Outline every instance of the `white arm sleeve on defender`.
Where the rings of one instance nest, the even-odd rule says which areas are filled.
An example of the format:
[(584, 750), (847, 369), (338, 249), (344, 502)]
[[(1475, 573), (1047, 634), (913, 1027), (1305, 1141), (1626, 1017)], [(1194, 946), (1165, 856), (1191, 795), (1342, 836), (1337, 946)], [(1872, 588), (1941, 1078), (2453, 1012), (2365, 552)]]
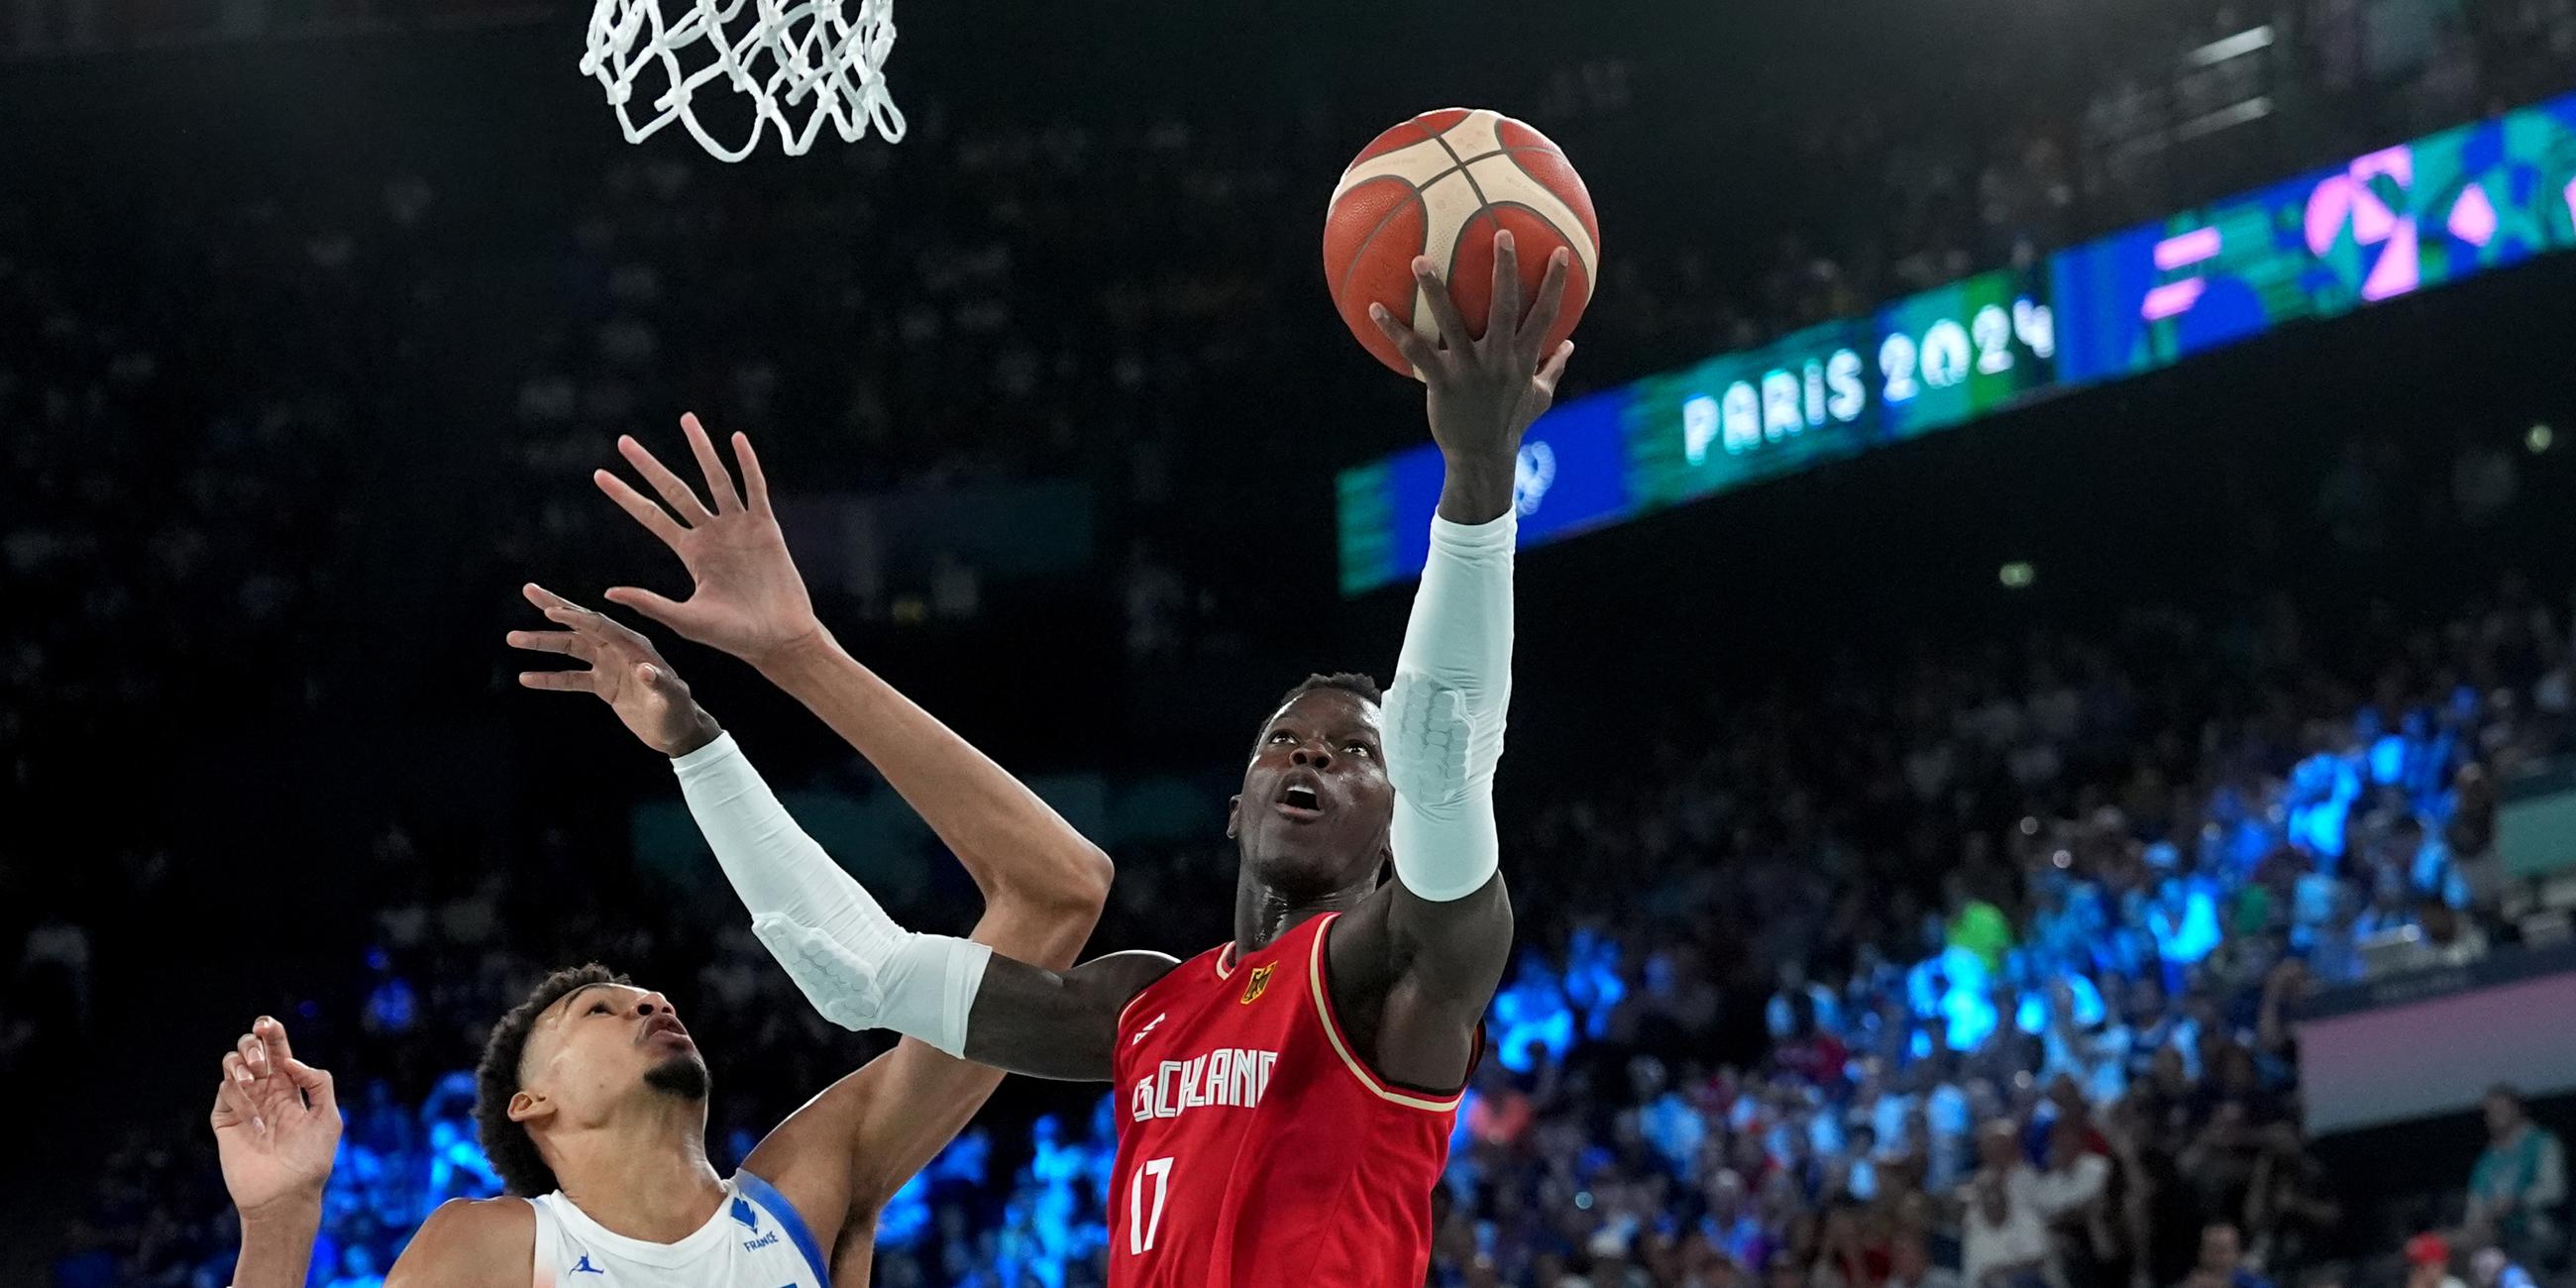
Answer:
[(1493, 809), (1492, 780), (1501, 755), (1509, 695), (1513, 621), (1512, 571), (1517, 528), (1516, 512), (1472, 527), (1434, 517), (1427, 560), (1386, 704), (1386, 764), (1397, 795), (1390, 839), (1398, 878), (1415, 895), (1436, 902), (1457, 900), (1482, 888), (1498, 869), (1499, 844)]
[(673, 761), (688, 807), (752, 917), (754, 932), (823, 1016), (853, 1030), (887, 1028), (922, 1040), (955, 1057), (963, 1054), (968, 1017), (992, 952), (988, 946), (952, 937), (917, 934), (896, 924), (870, 895), (794, 822), (728, 733), (709, 745)]

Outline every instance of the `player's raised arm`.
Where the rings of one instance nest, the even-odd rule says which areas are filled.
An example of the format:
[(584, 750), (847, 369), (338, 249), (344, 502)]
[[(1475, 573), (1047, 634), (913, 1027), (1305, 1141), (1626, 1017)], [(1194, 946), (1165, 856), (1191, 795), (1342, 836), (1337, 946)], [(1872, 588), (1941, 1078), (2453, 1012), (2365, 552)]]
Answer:
[[(961, 1061), (963, 1016), (991, 953), (1003, 954), (996, 978), (1045, 977), (1068, 965), (1095, 923), (1108, 889), (1108, 862), (1032, 793), (857, 664), (861, 684), (881, 692), (866, 719), (873, 747), (864, 747), (917, 803), (936, 802), (940, 834), (957, 850), (986, 898), (973, 940), (906, 933), (790, 818), (741, 750), (693, 700), (687, 687), (645, 636), (531, 584), (525, 593), (562, 631), (511, 633), (512, 646), (575, 657), (588, 669), (524, 674), (529, 687), (592, 693), (606, 700), (638, 739), (673, 758), (684, 795), (762, 939), (820, 1011), (850, 1028), (886, 1027), (919, 1039), (841, 1080), (774, 1130), (744, 1165), (775, 1186), (822, 1232), (871, 1229), (878, 1207), (961, 1129), (999, 1081), (995, 1068)], [(1072, 974), (1093, 983), (1137, 968), (1115, 962)], [(843, 1241), (846, 1255), (864, 1259), (866, 1243)], [(1067, 1044), (1050, 1038), (1043, 1047), (1053, 1056)], [(1114, 1028), (1115, 1005), (1100, 1028)]]
[(686, 757), (721, 737), (722, 727), (695, 701), (690, 689), (645, 635), (531, 582), (522, 587), (523, 596), (561, 630), (513, 630), (505, 637), (509, 646), (530, 652), (569, 657), (585, 665), (580, 669), (522, 671), (518, 679), (524, 687), (543, 691), (587, 693), (604, 701), (639, 741), (670, 758)]
[(692, 594), (683, 602), (631, 587), (612, 588), (606, 595), (697, 641), (741, 658), (816, 713), (874, 766), (968, 869), (987, 898), (987, 918), (975, 937), (1032, 962), (1070, 961), (1096, 920), (1112, 872), (1108, 858), (1017, 779), (846, 652), (819, 622), (774, 515), (765, 476), (747, 435), (731, 437), (741, 486), (696, 418), (681, 423), (705, 484), (707, 500), (632, 438), (620, 439), (620, 452), (663, 502), (658, 505), (611, 472), (600, 470), (594, 479), (607, 494), (676, 553), (692, 578)]
[[(222, 1079), (211, 1118), (227, 1189), (242, 1229), (232, 1288), (304, 1288), (322, 1218), (323, 1198), (343, 1128), (330, 1073), (295, 1059), (283, 1023), (263, 1015), (222, 1060)], [(430, 1216), (386, 1276), (387, 1288), (513, 1288), (526, 1283), (535, 1230), (527, 1205), (513, 1199), (500, 1201), (451, 1200)]]
[(1146, 953), (1116, 954), (1067, 970), (998, 951), (999, 945), (910, 931), (896, 922), (797, 825), (729, 736), (675, 761), (690, 810), (753, 917), (754, 931), (822, 1015), (848, 1028), (889, 1028), (945, 1053), (1007, 1070), (1057, 1079), (1107, 1079), (1118, 1014), (1131, 997), (1175, 964), (1168, 956)]
[[(690, 597), (680, 602), (630, 586), (610, 589), (608, 597), (743, 660), (812, 710), (876, 768), (969, 870), (986, 897), (986, 914), (972, 937), (1007, 957), (1051, 973), (1069, 964), (1097, 918), (1112, 871), (1107, 857), (1016, 778), (848, 653), (819, 622), (775, 518), (764, 469), (746, 434), (731, 436), (735, 469), (730, 470), (702, 425), (691, 415), (681, 425), (705, 486), (706, 499), (631, 437), (620, 441), (620, 454), (661, 500), (658, 504), (608, 470), (594, 476), (601, 489), (677, 554), (693, 580)], [(1132, 958), (1084, 975), (1118, 977), (1138, 970)], [(1066, 1048), (1049, 1038), (1034, 1055), (1061, 1060)], [(1025, 1072), (1027, 1060), (984, 1060)], [(1056, 1071), (1054, 1076), (1106, 1076), (1105, 1056), (1097, 1074)]]
[(1534, 302), (1525, 312), (1514, 239), (1496, 233), (1491, 306), (1480, 336), (1472, 333), (1431, 261), (1417, 258), (1414, 272), (1442, 334), (1436, 346), (1374, 306), (1371, 317), (1425, 380), (1431, 432), (1444, 458), (1444, 485), (1430, 536), (1430, 549), (1385, 707), (1385, 767), (1396, 794), (1389, 841), (1398, 880), (1335, 927), (1331, 942), (1336, 994), (1384, 1000), (1401, 991), (1407, 1015), (1382, 1010), (1374, 1055), (1382, 1073), (1420, 1086), (1456, 1086), (1472, 1058), (1472, 1034), (1508, 959), (1513, 917), (1500, 875), (1492, 785), (1504, 742), (1513, 632), (1514, 480), (1521, 437), (1551, 403), (1573, 344), (1544, 347), (1565, 295), (1570, 255), (1562, 248), (1552, 255)]
[(322, 1211), (322, 1201), (342, 1129), (329, 1074), (294, 1059), (283, 1024), (262, 1016), (222, 1059), (222, 1079), (211, 1117), (223, 1175), (240, 1223), (242, 1243), (234, 1277), (235, 1288), (300, 1288), (306, 1281)]
[(593, 693), (608, 702), (638, 739), (672, 757), (688, 805), (733, 886), (753, 915), (755, 932), (821, 1013), (847, 1028), (889, 1028), (946, 1053), (1016, 1072), (1066, 1079), (1106, 1079), (1116, 1017), (1126, 1001), (1174, 963), (1160, 954), (1124, 953), (1063, 970), (1097, 914), (1106, 881), (1084, 894), (1077, 925), (1022, 929), (1006, 919), (997, 934), (990, 912), (973, 940), (912, 932), (894, 922), (871, 895), (796, 824), (740, 748), (693, 700), (687, 687), (642, 634), (531, 584), (525, 594), (563, 631), (510, 633), (513, 647), (574, 657), (588, 665), (584, 670), (523, 673), (521, 682), (533, 688)]

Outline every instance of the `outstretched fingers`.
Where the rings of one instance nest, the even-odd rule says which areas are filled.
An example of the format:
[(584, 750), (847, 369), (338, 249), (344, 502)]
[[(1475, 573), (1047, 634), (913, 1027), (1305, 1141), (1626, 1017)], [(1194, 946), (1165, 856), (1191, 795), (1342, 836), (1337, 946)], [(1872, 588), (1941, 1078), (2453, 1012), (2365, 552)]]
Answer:
[(577, 604), (537, 583), (524, 583), (522, 589), (523, 597), (542, 612), (563, 608), (579, 608)]
[(595, 665), (616, 665), (642, 658), (653, 658), (655, 651), (650, 641), (639, 632), (602, 613), (578, 607), (548, 609), (547, 618), (565, 627), (577, 637), (589, 651), (587, 659)]
[(618, 657), (651, 652), (649, 642), (639, 633), (606, 615), (581, 606), (532, 582), (523, 585), (522, 595), (550, 621), (566, 628), (560, 631), (510, 631), (505, 638), (510, 646), (534, 652), (571, 656), (595, 669), (575, 671), (532, 671), (519, 674), (521, 686), (545, 691), (601, 693), (599, 666), (617, 664)]
[(1484, 334), (1489, 339), (1514, 335), (1519, 320), (1520, 278), (1515, 237), (1507, 230), (1499, 230), (1493, 237), (1494, 257), (1488, 317)]
[(526, 671), (519, 674), (518, 681), (522, 687), (540, 691), (598, 694), (596, 672), (587, 670), (575, 671)]
[(722, 462), (707, 431), (694, 413), (683, 415), (681, 423), (687, 442), (703, 473), (709, 494), (719, 515), (744, 510), (744, 503), (736, 490), (733, 478)]
[(1439, 357), (1437, 348), (1408, 325), (1398, 322), (1391, 311), (1381, 304), (1371, 304), (1369, 314), (1371, 320), (1396, 348), (1405, 361), (1418, 373), (1428, 372)]
[(548, 652), (569, 653), (589, 659), (582, 650), (595, 648), (599, 642), (618, 638), (607, 628), (624, 629), (602, 616), (531, 581), (523, 586), (523, 596), (549, 620), (567, 628), (566, 632), (512, 631), (508, 640), (513, 646)]
[(562, 625), (594, 642), (643, 645), (647, 642), (641, 634), (604, 614), (563, 597), (535, 583), (527, 583), (522, 593), (550, 620)]
[(1475, 341), (1433, 259), (1426, 256), (1418, 256), (1411, 262), (1417, 286), (1428, 303), (1444, 346), (1454, 351), (1465, 352)]
[(713, 516), (696, 494), (673, 472), (631, 435), (621, 435), (617, 444), (620, 453), (654, 489), (679, 519), (693, 527), (709, 521)]
[(610, 602), (635, 611), (676, 630), (683, 629), (681, 619), (687, 613), (682, 604), (651, 591), (633, 587), (611, 587), (603, 595)]
[(606, 469), (594, 471), (594, 482), (604, 493), (644, 527), (676, 552), (686, 536), (686, 530), (658, 505), (644, 497), (622, 478)]
[(1572, 340), (1561, 342), (1547, 363), (1533, 378), (1533, 382), (1542, 393), (1552, 399), (1558, 387), (1574, 349)]
[(504, 638), (508, 646), (525, 651), (570, 656), (585, 662), (596, 662), (596, 647), (574, 631), (541, 632), (512, 629)]
[(768, 516), (772, 511), (765, 477), (747, 434), (736, 432), (731, 438), (747, 495), (750, 509), (755, 515)]
[(1571, 250), (1561, 247), (1552, 253), (1536, 299), (1516, 335), (1524, 362), (1537, 363), (1547, 340), (1560, 317), (1570, 275)]
[[(654, 651), (648, 638), (621, 622), (548, 591), (532, 582), (523, 587), (523, 593), (548, 619), (566, 627), (597, 646), (629, 650), (649, 655)], [(607, 601), (638, 611), (659, 622), (679, 628), (679, 619), (687, 613), (683, 605), (655, 593), (632, 587), (619, 586), (605, 591)]]

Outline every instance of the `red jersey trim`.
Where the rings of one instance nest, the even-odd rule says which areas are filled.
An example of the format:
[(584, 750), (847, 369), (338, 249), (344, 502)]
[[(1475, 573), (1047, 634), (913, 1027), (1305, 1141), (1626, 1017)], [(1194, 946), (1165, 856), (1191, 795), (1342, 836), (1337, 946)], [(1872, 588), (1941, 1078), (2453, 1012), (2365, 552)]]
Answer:
[(1221, 981), (1230, 978), (1234, 968), (1232, 961), (1237, 949), (1236, 944), (1229, 942), (1222, 947), (1213, 962), (1216, 976)]
[(1343, 1064), (1368, 1091), (1389, 1102), (1410, 1108), (1437, 1113), (1454, 1112), (1463, 1102), (1464, 1089), (1446, 1098), (1426, 1097), (1390, 1087), (1365, 1066), (1345, 1040), (1323, 976), (1323, 958), (1330, 924), (1340, 913), (1326, 915), (1310, 946), (1309, 979), (1319, 1018), (1330, 1045)]

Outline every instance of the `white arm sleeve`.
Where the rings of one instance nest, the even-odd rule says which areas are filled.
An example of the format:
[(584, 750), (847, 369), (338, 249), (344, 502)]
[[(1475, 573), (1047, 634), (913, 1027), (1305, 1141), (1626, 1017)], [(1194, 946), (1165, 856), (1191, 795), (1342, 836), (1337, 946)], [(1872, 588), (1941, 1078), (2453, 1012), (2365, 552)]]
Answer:
[(917, 934), (903, 928), (791, 818), (728, 733), (706, 746), (673, 761), (688, 806), (726, 875), (752, 915), (754, 932), (823, 1016), (850, 1029), (887, 1028), (922, 1040), (953, 1056), (962, 1056), (971, 1007), (990, 959), (990, 947), (954, 937)]
[(1512, 572), (1517, 526), (1515, 511), (1471, 527), (1433, 518), (1429, 553), (1386, 704), (1386, 763), (1396, 794), (1391, 841), (1397, 877), (1414, 895), (1436, 902), (1457, 900), (1483, 887), (1498, 869), (1499, 845), (1492, 802), (1492, 780), (1502, 752), (1509, 694), (1513, 620)]

